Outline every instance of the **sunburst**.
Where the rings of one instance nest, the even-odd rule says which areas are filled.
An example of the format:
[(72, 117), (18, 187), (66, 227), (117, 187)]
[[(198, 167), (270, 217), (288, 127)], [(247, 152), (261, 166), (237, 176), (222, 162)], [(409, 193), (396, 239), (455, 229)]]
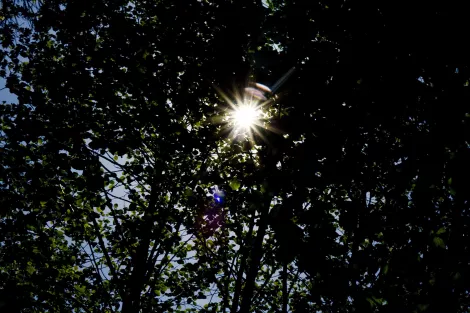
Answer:
[(263, 120), (266, 114), (263, 111), (263, 107), (258, 101), (254, 100), (246, 100), (238, 102), (232, 106), (228, 113), (229, 114), (228, 118), (231, 125), (230, 126), (232, 129), (232, 135), (236, 137), (241, 135), (243, 136), (248, 135), (251, 139), (253, 136), (253, 132), (257, 132), (257, 128), (263, 126)]
[(271, 100), (269, 100), (254, 96), (250, 91), (245, 91), (243, 95), (237, 94), (231, 97), (219, 90), (219, 94), (223, 97), (228, 105), (228, 108), (225, 113), (225, 117), (223, 118), (224, 128), (229, 130), (231, 139), (246, 139), (253, 140), (255, 134), (263, 138), (263, 137), (260, 131), (261, 128), (266, 128), (266, 121), (269, 117), (267, 107)]
[(244, 104), (235, 109), (231, 114), (231, 119), (233, 119), (235, 126), (235, 128), (242, 129), (246, 130), (251, 128), (255, 125), (259, 123), (259, 118), (262, 113), (259, 108), (255, 105), (248, 103), (249, 104)]
[(276, 130), (271, 128), (267, 122), (269, 115), (269, 106), (272, 100), (272, 95), (287, 79), (294, 71), (296, 67), (293, 67), (275, 83), (271, 89), (264, 85), (257, 83), (253, 83), (251, 87), (245, 87), (242, 94), (235, 93), (231, 98), (219, 89), (216, 88), (221, 96), (224, 98), (229, 107), (223, 120), (225, 124), (225, 128), (230, 130), (230, 136), (233, 138), (254, 140), (254, 134), (260, 137), (264, 140), (265, 139), (260, 131), (263, 128), (272, 131)]

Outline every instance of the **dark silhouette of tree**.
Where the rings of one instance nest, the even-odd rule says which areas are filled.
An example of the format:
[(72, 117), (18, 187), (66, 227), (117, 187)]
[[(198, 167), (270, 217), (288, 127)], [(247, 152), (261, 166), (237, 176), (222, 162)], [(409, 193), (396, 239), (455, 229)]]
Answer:
[[(0, 75), (19, 102), (0, 105), (0, 310), (7, 312), (306, 312), (467, 312), (469, 308), (469, 183), (470, 171), (469, 48), (466, 42), (466, 10), (463, 4), (440, 3), (380, 3), (372, 1), (137, 1), (3, 1), (0, 19)], [(263, 108), (267, 118), (251, 140), (230, 137), (224, 119), (232, 101), (254, 80), (270, 87), (292, 67), (295, 71)]]

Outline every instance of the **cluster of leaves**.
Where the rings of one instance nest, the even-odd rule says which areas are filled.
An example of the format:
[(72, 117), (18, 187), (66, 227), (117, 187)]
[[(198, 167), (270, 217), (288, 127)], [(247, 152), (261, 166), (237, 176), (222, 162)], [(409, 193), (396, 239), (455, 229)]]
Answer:
[[(0, 156), (0, 309), (25, 312), (288, 312), (466, 312), (470, 307), (468, 270), (470, 258), (469, 219), (470, 132), (469, 49), (465, 42), (464, 8), (449, 5), (378, 3), (371, 1), (189, 1), (73, 1), (53, 0), (45, 2), (3, 1), (0, 22), (0, 75), (19, 102), (1, 104)], [(262, 83), (272, 83), (294, 65), (296, 71), (270, 106), (274, 116), (268, 123), (275, 132), (262, 129), (254, 144), (230, 140), (217, 122), (226, 105), (213, 89), (214, 85), (224, 90), (243, 88), (252, 73)]]

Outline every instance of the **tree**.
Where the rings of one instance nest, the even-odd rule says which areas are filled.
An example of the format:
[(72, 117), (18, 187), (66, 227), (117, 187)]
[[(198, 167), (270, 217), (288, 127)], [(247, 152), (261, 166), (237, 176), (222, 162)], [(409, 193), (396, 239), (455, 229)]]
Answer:
[[(2, 75), (10, 92), (18, 96), (18, 102), (1, 105), (0, 188), (2, 205), (0, 228), (3, 240), (0, 245), (1, 307), (24, 312), (142, 312), (146, 311), (259, 312), (466, 312), (468, 308), (468, 181), (469, 167), (468, 52), (465, 42), (463, 7), (417, 3), (391, 6), (370, 1), (337, 3), (301, 1), (112, 1), (90, 2), (53, 0), (30, 7), (27, 2), (8, 2), (13, 9), (1, 19)], [(240, 93), (251, 79), (270, 85), (294, 65), (297, 70), (263, 109), (269, 117), (252, 142), (229, 137), (223, 120), (233, 88)], [(217, 93), (214, 85), (229, 95), (227, 100)], [(27, 18), (30, 26), (20, 26), (17, 20)]]

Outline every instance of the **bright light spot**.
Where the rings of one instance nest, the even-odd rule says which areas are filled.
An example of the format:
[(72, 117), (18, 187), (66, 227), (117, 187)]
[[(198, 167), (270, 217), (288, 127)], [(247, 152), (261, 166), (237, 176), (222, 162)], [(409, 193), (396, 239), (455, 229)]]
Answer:
[(227, 114), (221, 119), (221, 123), (225, 124), (224, 130), (229, 131), (230, 135), (233, 139), (242, 140), (247, 139), (254, 143), (255, 135), (265, 141), (261, 129), (272, 130), (272, 128), (268, 125), (267, 120), (269, 116), (269, 112), (266, 112), (266, 107), (270, 104), (272, 100), (266, 98), (265, 94), (269, 88), (259, 84), (255, 84), (256, 88), (248, 87), (243, 89), (243, 93), (239, 94), (235, 92), (231, 97), (220, 90), (218, 90), (220, 95), (225, 99), (229, 107), (227, 109)]
[(230, 130), (230, 135), (235, 139), (248, 139), (255, 144), (255, 133), (257, 138), (266, 139), (263, 135), (265, 130), (281, 133), (281, 130), (275, 129), (269, 121), (270, 117), (274, 116), (273, 113), (280, 115), (279, 108), (272, 107), (273, 99), (277, 99), (277, 95), (274, 94), (279, 87), (293, 74), (296, 68), (293, 67), (285, 74), (270, 88), (265, 85), (258, 83), (250, 83), (251, 87), (247, 87), (243, 89), (242, 94), (236, 91), (231, 97), (218, 88), (216, 88), (219, 93), (225, 100), (229, 107), (227, 111), (228, 115), (213, 118), (213, 123), (222, 123), (226, 125), (220, 129), (224, 131)]
[(235, 123), (235, 127), (241, 130), (248, 130), (258, 123), (258, 119), (261, 113), (257, 107), (251, 104), (244, 104), (233, 110), (232, 117)]

